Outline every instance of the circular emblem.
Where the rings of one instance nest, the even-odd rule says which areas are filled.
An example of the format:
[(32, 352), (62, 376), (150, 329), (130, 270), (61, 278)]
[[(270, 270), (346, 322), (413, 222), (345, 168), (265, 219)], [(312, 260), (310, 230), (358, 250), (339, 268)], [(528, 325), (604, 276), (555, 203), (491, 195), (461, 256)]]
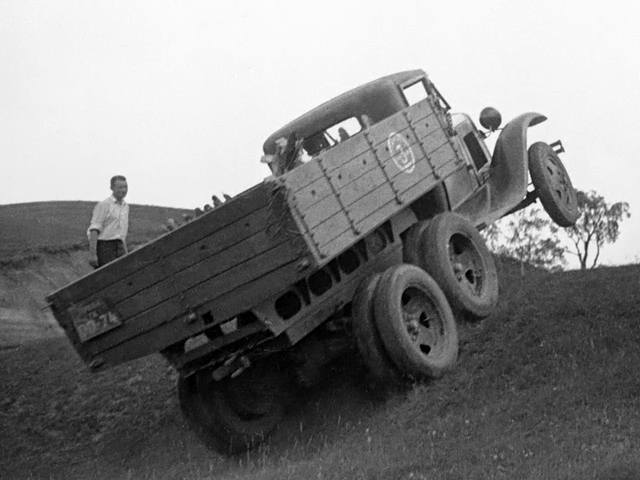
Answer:
[(406, 173), (412, 173), (415, 167), (415, 156), (408, 142), (403, 135), (393, 132), (388, 135), (387, 145), (391, 156), (396, 166), (402, 171)]

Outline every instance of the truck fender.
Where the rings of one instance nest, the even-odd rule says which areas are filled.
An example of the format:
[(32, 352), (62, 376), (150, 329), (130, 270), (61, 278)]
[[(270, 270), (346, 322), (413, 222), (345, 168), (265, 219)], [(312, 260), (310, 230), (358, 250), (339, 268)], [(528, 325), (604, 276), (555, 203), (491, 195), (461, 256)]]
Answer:
[(548, 118), (541, 114), (533, 112), (529, 112), (520, 115), (505, 125), (496, 143), (492, 158), (488, 183), (490, 198), (490, 214), (487, 223), (493, 222), (506, 214), (524, 198), (527, 192), (528, 178), (527, 129), (545, 121)]

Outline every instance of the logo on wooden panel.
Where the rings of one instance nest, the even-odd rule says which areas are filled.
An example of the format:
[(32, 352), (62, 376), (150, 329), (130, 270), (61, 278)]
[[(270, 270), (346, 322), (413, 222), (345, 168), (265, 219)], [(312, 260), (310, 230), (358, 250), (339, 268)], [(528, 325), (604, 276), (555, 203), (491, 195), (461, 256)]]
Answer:
[(408, 142), (404, 136), (395, 132), (393, 132), (388, 135), (387, 145), (391, 156), (396, 166), (402, 171), (408, 173), (412, 173), (415, 167), (415, 156)]

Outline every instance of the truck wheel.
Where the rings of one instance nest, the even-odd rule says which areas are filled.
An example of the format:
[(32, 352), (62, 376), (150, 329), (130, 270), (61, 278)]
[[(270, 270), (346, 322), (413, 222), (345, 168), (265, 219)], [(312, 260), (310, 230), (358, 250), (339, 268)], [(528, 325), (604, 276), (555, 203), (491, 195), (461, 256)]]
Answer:
[(420, 249), (419, 251), (420, 240), (423, 234), (424, 229), (428, 226), (429, 221), (419, 221), (411, 226), (404, 237), (403, 246), (403, 262), (410, 264), (419, 265), (420, 259)]
[(420, 266), (429, 273), (442, 289), (454, 312), (469, 320), (478, 320), (490, 315), (496, 307), (498, 298), (498, 277), (494, 259), (476, 228), (462, 216), (449, 212), (445, 212), (434, 217), (424, 231), (420, 242), (421, 258)]
[(374, 274), (361, 282), (353, 298), (352, 307), (352, 327), (358, 350), (373, 378), (377, 382), (384, 385), (397, 383), (401, 376), (391, 361), (380, 338), (379, 332), (374, 320), (373, 303), (375, 292), (381, 278), (381, 274)]
[(181, 408), (186, 418), (199, 436), (207, 445), (227, 454), (237, 454), (257, 446), (273, 431), (284, 415), (284, 408), (289, 396), (289, 378), (275, 363), (267, 361), (252, 366), (237, 377), (215, 382), (209, 369), (202, 370), (187, 378), (180, 377), (178, 381), (178, 390)]
[(458, 334), (453, 314), (446, 298), (434, 280), (424, 271), (416, 266), (401, 264), (389, 268), (382, 276), (375, 293), (374, 306), (375, 321), (382, 341), (390, 357), (397, 367), (406, 375), (413, 378), (438, 378), (455, 364), (458, 351)]
[(572, 185), (569, 175), (559, 157), (549, 145), (543, 142), (536, 142), (528, 149), (529, 165), (529, 170), (533, 184), (545, 210), (553, 221), (561, 227), (568, 227), (574, 225), (579, 215), (576, 192)]

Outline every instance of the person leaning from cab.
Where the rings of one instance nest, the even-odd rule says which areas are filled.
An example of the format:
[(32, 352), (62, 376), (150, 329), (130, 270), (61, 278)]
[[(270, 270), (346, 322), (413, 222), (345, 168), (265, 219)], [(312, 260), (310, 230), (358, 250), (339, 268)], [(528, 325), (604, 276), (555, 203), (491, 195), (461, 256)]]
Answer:
[(128, 229), (129, 205), (123, 200), (128, 191), (127, 179), (121, 175), (111, 177), (110, 186), (113, 195), (95, 205), (88, 232), (90, 256), (89, 261), (91, 266), (98, 268), (127, 253), (126, 237)]

